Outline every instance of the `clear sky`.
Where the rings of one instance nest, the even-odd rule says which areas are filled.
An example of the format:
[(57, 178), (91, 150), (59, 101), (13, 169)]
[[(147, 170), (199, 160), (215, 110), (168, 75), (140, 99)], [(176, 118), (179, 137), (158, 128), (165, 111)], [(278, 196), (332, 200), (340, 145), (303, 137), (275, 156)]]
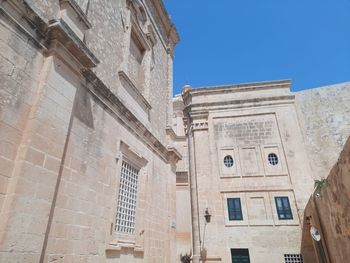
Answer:
[(194, 87), (283, 79), (291, 79), (293, 91), (350, 81), (350, 0), (164, 0), (170, 15), (177, 28), (181, 39), (175, 51), (174, 72), (174, 94), (180, 93), (182, 86), (187, 83)]

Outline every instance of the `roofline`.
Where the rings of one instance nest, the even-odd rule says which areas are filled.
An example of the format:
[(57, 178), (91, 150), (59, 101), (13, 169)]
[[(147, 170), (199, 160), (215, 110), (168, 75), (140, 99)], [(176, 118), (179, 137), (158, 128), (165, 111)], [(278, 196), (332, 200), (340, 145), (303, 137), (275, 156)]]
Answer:
[(180, 40), (180, 38), (177, 30), (175, 25), (172, 21), (168, 12), (163, 2), (163, 0), (151, 0), (153, 3), (156, 9), (160, 15), (161, 20), (167, 31), (168, 36), (172, 41), (174, 44), (175, 46)]
[(208, 91), (220, 89), (233, 89), (249, 87), (264, 87), (268, 86), (284, 88), (290, 88), (291, 83), (291, 79), (286, 79), (282, 80), (265, 81), (257, 82), (247, 82), (235, 84), (230, 84), (211, 86), (206, 86), (194, 88), (190, 91), (201, 91), (205, 90)]

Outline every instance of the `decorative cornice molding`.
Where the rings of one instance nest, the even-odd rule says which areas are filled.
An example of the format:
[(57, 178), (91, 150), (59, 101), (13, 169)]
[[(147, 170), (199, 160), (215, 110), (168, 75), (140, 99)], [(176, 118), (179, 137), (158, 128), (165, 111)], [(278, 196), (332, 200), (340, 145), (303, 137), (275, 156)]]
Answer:
[[(264, 97), (249, 99), (244, 99), (224, 101), (213, 102), (199, 103), (191, 104), (187, 105), (184, 109), (184, 112), (187, 112), (192, 115), (197, 113), (192, 111), (195, 108), (204, 108), (209, 111), (209, 108), (213, 108), (221, 110), (224, 109), (229, 109), (233, 107), (236, 108), (243, 108), (254, 107), (258, 106), (257, 103), (262, 103), (264, 107), (265, 106), (269, 105), (288, 104), (293, 104), (294, 102), (295, 96), (293, 95), (288, 95), (284, 96), (268, 97)], [(239, 106), (244, 104), (250, 104), (250, 107), (249, 105)]]
[(56, 41), (63, 45), (68, 52), (84, 67), (89, 68), (95, 67), (99, 62), (99, 61), (83, 42), (78, 37), (62, 19), (58, 19), (52, 20), (47, 23), (33, 10), (25, 0), (13, 1), (14, 0), (9, 0), (0, 6), (0, 12), (10, 21), (15, 25), (17, 29), (27, 37), (41, 49), (45, 51), (56, 48)]
[(0, 12), (1, 16), (12, 24), (19, 32), (27, 37), (37, 48), (45, 50), (47, 49), (46, 36), (47, 28), (47, 24), (30, 6), (25, 0), (13, 1), (9, 0), (5, 2), (3, 1), (0, 6)]
[(168, 163), (176, 162), (181, 159), (181, 154), (180, 156), (173, 150), (175, 149), (165, 147), (137, 118), (120, 100), (96, 75), (95, 73), (87, 69), (82, 69), (82, 75), (87, 79), (87, 86), (88, 90), (108, 108), (110, 112), (118, 118), (124, 126), (125, 126), (150, 148), (154, 152), (164, 160)]
[(217, 94), (238, 93), (253, 91), (267, 90), (284, 88), (289, 90), (291, 85), (291, 80), (278, 80), (276, 81), (257, 82), (249, 83), (245, 83), (229, 85), (216, 86), (204, 87), (188, 89), (182, 95), (184, 102), (188, 101), (192, 97), (196, 96), (211, 95)]
[(54, 40), (56, 40), (62, 44), (70, 53), (74, 57), (85, 67), (90, 68), (94, 67), (100, 62), (88, 48), (77, 36), (70, 28), (62, 19), (57, 19), (49, 21), (48, 31), (47, 33), (48, 37), (47, 40), (49, 43)]
[(206, 121), (200, 121), (202, 122), (197, 121), (195, 122), (193, 122), (192, 125), (192, 131), (207, 130), (208, 130), (208, 122)]

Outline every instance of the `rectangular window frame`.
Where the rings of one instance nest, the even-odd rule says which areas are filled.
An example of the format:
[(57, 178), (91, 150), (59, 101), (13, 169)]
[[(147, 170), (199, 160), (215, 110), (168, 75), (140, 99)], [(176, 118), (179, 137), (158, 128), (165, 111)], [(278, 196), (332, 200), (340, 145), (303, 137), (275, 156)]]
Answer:
[(134, 235), (136, 224), (137, 203), (138, 197), (138, 188), (140, 168), (136, 166), (131, 162), (123, 158), (120, 169), (120, 176), (119, 189), (117, 198), (117, 202), (115, 220), (115, 227), (114, 229), (116, 233), (126, 235)]
[[(250, 263), (250, 258), (249, 249), (247, 248), (231, 248), (231, 257), (232, 263)], [(238, 257), (240, 258), (237, 258)]]
[[(275, 199), (275, 203), (278, 216), (278, 219), (281, 220), (293, 220), (293, 215), (292, 210), (290, 204), (289, 197), (287, 196), (275, 196), (274, 199)], [(278, 202), (279, 198), (282, 206), (283, 207), (279, 206)]]
[[(242, 211), (241, 198), (235, 197), (231, 198), (227, 198), (227, 203), (228, 217), (229, 221), (243, 221), (243, 215)], [(230, 201), (232, 202), (233, 206), (234, 207), (230, 206)], [(237, 200), (238, 202), (238, 203), (236, 202)], [(238, 206), (236, 205), (239, 204)], [(230, 209), (231, 208), (233, 209)]]

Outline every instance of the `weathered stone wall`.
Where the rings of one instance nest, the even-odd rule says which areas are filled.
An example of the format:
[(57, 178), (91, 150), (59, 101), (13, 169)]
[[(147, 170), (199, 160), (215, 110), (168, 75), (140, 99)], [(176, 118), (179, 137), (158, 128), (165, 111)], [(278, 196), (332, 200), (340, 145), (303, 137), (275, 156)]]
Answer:
[[(349, 241), (350, 237), (350, 154), (350, 140), (349, 138), (337, 162), (329, 173), (325, 187), (318, 193), (311, 197), (305, 211), (305, 220), (309, 223), (304, 225), (303, 241), (302, 243), (304, 258), (306, 263), (317, 262), (323, 262), (320, 258), (320, 253), (315, 248), (319, 247), (318, 243), (322, 242), (323, 247), (330, 262), (339, 263), (348, 262), (350, 258), (350, 245)], [(316, 227), (321, 235), (321, 241), (319, 242), (312, 241), (309, 230), (311, 225)]]
[[(300, 254), (299, 241), (301, 237), (301, 218), (313, 186), (311, 171), (308, 164), (301, 131), (298, 126), (298, 121), (294, 101), (294, 96), (290, 93), (288, 80), (264, 83), (251, 83), (221, 87), (212, 87), (189, 90), (183, 94), (186, 116), (189, 121), (189, 131), (187, 135), (190, 139), (190, 184), (192, 219), (191, 217), (194, 262), (198, 262), (200, 248), (206, 248), (207, 261), (231, 262), (230, 248), (248, 248), (251, 262), (284, 262), (284, 254)], [(283, 221), (278, 217), (275, 201), (276, 196), (284, 196), (289, 198), (293, 218)], [(227, 198), (240, 198), (243, 220), (228, 220)], [(271, 165), (267, 158), (269, 153), (275, 153), (279, 159), (277, 165)], [(226, 167), (223, 160), (229, 154), (233, 159), (233, 167)], [(212, 216), (210, 223), (205, 224), (204, 211), (208, 208)], [(178, 191), (185, 198), (187, 193)]]
[(299, 121), (305, 144), (312, 169), (314, 178), (325, 178), (333, 165), (336, 161), (350, 133), (350, 83), (344, 83), (335, 85), (307, 90), (295, 93), (296, 97), (296, 107), (298, 114)]
[[(144, 39), (147, 50), (144, 56), (143, 66), (147, 76), (143, 83), (147, 92), (137, 93), (131, 84), (123, 88), (120, 79), (129, 77), (125, 67), (128, 62), (128, 50), (132, 24), (130, 14), (131, 7), (124, 1), (91, 1), (86, 15), (87, 1), (8, 1), (0, 2), (0, 76), (2, 84), (0, 93), (0, 262), (159, 262), (175, 262), (175, 198), (175, 165), (179, 155), (167, 149), (165, 130), (171, 108), (169, 101), (172, 90), (172, 52), (177, 38), (163, 39), (164, 35), (150, 33)], [(125, 158), (134, 158), (141, 162), (137, 199), (135, 234), (125, 238), (115, 230), (115, 223), (121, 164)], [(162, 27), (171, 27), (165, 13), (158, 10), (146, 10), (147, 21), (154, 21), (150, 14), (163, 17), (162, 24), (150, 24), (155, 31)], [(133, 1), (128, 4), (139, 4), (147, 9), (145, 2)], [(70, 10), (63, 14), (62, 7)], [(60, 19), (53, 24), (52, 19)]]

